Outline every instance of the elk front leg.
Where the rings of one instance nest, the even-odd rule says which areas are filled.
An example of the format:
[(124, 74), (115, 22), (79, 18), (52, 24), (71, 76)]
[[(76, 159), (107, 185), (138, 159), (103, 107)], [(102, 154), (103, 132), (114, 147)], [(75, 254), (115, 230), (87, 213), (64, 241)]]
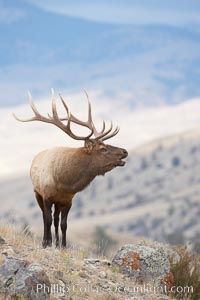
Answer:
[(44, 209), (44, 205), (42, 196), (36, 191), (34, 191), (35, 193), (35, 197), (38, 203), (38, 204), (42, 211), (43, 217), (43, 223), (44, 227), (43, 236), (43, 247), (44, 247), (48, 246), (46, 244), (47, 238), (47, 234), (46, 221)]
[(61, 207), (59, 205), (55, 204), (54, 219), (55, 234), (56, 242), (56, 247), (60, 246), (59, 245), (59, 234), (58, 230), (59, 224), (59, 217), (61, 209)]
[(62, 239), (62, 247), (66, 247), (66, 238), (67, 224), (67, 220), (68, 214), (72, 204), (71, 203), (66, 206), (67, 207), (62, 208), (61, 213), (61, 223)]
[(43, 199), (41, 195), (36, 191), (34, 191), (36, 200), (37, 200), (38, 204), (40, 207), (43, 213), (44, 206), (43, 203)]
[(44, 200), (43, 220), (44, 220), (44, 230), (43, 247), (45, 248), (52, 245), (51, 224), (52, 226), (52, 212), (51, 207), (52, 209), (52, 203), (48, 200)]

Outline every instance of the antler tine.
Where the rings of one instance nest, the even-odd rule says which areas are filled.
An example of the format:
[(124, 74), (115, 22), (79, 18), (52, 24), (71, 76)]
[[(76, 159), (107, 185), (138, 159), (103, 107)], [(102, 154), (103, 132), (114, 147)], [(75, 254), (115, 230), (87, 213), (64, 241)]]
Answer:
[(58, 120), (59, 120), (59, 119), (56, 106), (55, 94), (53, 88), (51, 89), (52, 97), (52, 109), (53, 119)]
[(91, 124), (93, 129), (95, 138), (99, 139), (99, 136), (104, 133), (105, 129), (105, 122), (103, 119), (103, 127), (101, 131), (99, 133), (97, 130), (94, 125), (92, 118), (91, 108), (91, 104), (89, 96), (86, 90), (84, 90), (84, 92), (87, 98), (88, 102), (88, 120)]
[(60, 96), (62, 103), (66, 110), (68, 115), (67, 118), (65, 118), (59, 119), (63, 121), (66, 120), (76, 123), (76, 124), (84, 126), (88, 128), (94, 133), (95, 139), (95, 140), (99, 140), (104, 137), (109, 133), (110, 133), (113, 127), (112, 122), (110, 127), (105, 133), (105, 122), (103, 119), (103, 127), (101, 131), (99, 133), (97, 130), (94, 125), (92, 118), (92, 114), (91, 103), (88, 95), (86, 91), (84, 90), (85, 93), (88, 101), (88, 119), (86, 122), (82, 121), (76, 117), (71, 113), (70, 114), (67, 106), (64, 100), (60, 94)]
[(103, 132), (98, 133), (96, 137), (96, 140), (102, 140), (102, 138), (106, 136), (106, 135), (112, 131), (113, 125), (112, 120), (111, 123), (110, 127), (107, 131), (102, 133)]
[(40, 116), (40, 115), (34, 103), (33, 102), (32, 97), (30, 92), (28, 90), (29, 105), (30, 103), (31, 108), (35, 115), (36, 116)]
[(69, 113), (68, 107), (67, 106), (63, 99), (62, 100), (64, 106), (68, 114), (68, 121), (67, 125), (66, 125), (62, 123), (62, 119), (60, 119), (57, 112), (56, 103), (54, 92), (53, 88), (52, 90), (51, 88), (52, 98), (52, 112), (53, 116), (50, 116), (50, 114), (48, 114), (48, 118), (41, 115), (38, 111), (32, 100), (31, 94), (29, 93), (28, 93), (30, 105), (32, 110), (33, 110), (35, 116), (31, 118), (27, 119), (20, 119), (13, 113), (14, 118), (19, 121), (23, 122), (36, 121), (40, 121), (53, 124), (57, 126), (71, 137), (74, 139), (79, 140), (85, 140), (89, 139), (92, 135), (93, 133), (93, 129), (91, 129), (91, 133), (87, 136), (86, 137), (82, 136), (77, 136), (71, 131), (70, 124), (71, 120), (71, 116)]
[(103, 133), (105, 129), (105, 121), (103, 119), (103, 127), (101, 133)]
[(93, 132), (92, 130), (91, 133), (87, 136), (86, 137), (76, 136), (71, 130), (70, 124), (71, 124), (70, 118), (69, 117), (67, 124), (68, 125), (65, 125), (61, 122), (64, 126), (66, 130), (63, 130), (66, 132), (73, 138), (77, 140), (87, 140), (92, 136)]
[(23, 122), (35, 121), (37, 119), (35, 117), (28, 119), (21, 119), (16, 116), (15, 113), (12, 113), (13, 117), (18, 121)]
[(57, 112), (55, 96), (54, 91), (55, 90), (51, 89), (52, 95), (52, 112), (53, 116), (52, 120), (54, 123), (56, 125), (71, 137), (77, 140), (84, 140), (89, 138), (93, 134), (93, 130), (88, 136), (84, 137), (75, 135), (71, 130), (70, 123), (72, 121), (71, 118), (71, 113), (69, 113), (69, 110), (64, 100), (60, 94), (60, 96), (62, 103), (66, 110), (67, 114), (67, 121), (68, 119), (67, 125), (63, 124), (62, 121), (62, 120), (66, 120), (66, 118), (64, 119), (60, 119)]
[(88, 100), (88, 120), (86, 122), (82, 121), (74, 116), (71, 112), (69, 118), (70, 118), (70, 122), (71, 121), (79, 125), (80, 125), (84, 126), (88, 128), (93, 132), (94, 132), (94, 128), (92, 118), (91, 108), (91, 104), (89, 100), (89, 98), (87, 94), (88, 93), (86, 93)]
[(41, 116), (32, 100), (32, 97), (30, 92), (28, 92), (29, 101), (31, 108), (33, 111), (35, 115), (34, 117), (27, 119), (21, 119), (19, 118), (13, 113), (14, 118), (19, 121), (22, 122), (37, 121), (50, 122), (48, 121), (49, 119), (42, 116)]
[(90, 111), (91, 121), (93, 127), (95, 138), (95, 140), (101, 140), (103, 141), (110, 138), (114, 136), (119, 132), (120, 128), (119, 127), (115, 127), (117, 128), (112, 132), (114, 133), (108, 134), (112, 131), (113, 125), (111, 120), (111, 125), (109, 129), (105, 132), (104, 133), (105, 129), (105, 122), (103, 119), (103, 127), (101, 131), (99, 133), (96, 129), (92, 120), (91, 111), (91, 106), (89, 98), (89, 96), (86, 90), (84, 90), (85, 93), (88, 100), (89, 106)]
[(115, 130), (109, 135), (108, 135), (103, 138), (102, 137), (102, 141), (106, 140), (114, 136), (119, 132), (120, 128), (117, 126)]
[(89, 97), (89, 96), (86, 90), (83, 91), (85, 92), (88, 102), (88, 122), (93, 125), (95, 125), (93, 123), (91, 109), (91, 103)]
[[(65, 102), (61, 94), (59, 94), (61, 100), (63, 105), (66, 110), (68, 116), (69, 118), (69, 111), (68, 107)], [(65, 120), (66, 120), (66, 119), (65, 118)]]
[(65, 121), (63, 120), (69, 120), (67, 121), (73, 122), (79, 125), (89, 128), (91, 130), (91, 134), (88, 136), (91, 137), (94, 131), (92, 126), (91, 125), (91, 106), (89, 106), (88, 111), (88, 120), (86, 122), (82, 121), (74, 116), (72, 113), (70, 113), (68, 108), (63, 98), (60, 93), (60, 96), (62, 103), (65, 108), (67, 112), (67, 118), (63, 118), (59, 120)]

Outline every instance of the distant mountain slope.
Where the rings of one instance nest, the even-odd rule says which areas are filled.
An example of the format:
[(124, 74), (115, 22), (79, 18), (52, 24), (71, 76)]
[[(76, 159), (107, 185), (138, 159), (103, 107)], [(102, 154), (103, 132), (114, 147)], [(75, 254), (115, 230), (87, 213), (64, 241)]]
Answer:
[[(156, 140), (137, 149), (131, 153), (125, 167), (114, 171), (101, 178), (96, 178), (94, 181), (84, 192), (77, 194), (73, 202), (73, 207), (70, 213), (70, 228), (77, 230), (92, 230), (97, 224), (113, 230), (121, 232), (128, 232), (136, 236), (144, 236), (159, 240), (166, 240), (170, 242), (180, 242), (184, 240), (190, 240), (200, 233), (200, 136), (200, 130), (194, 130), (180, 134)], [(41, 226), (42, 222), (40, 210), (36, 205), (33, 195), (31, 185), (27, 177), (21, 177), (1, 182), (1, 208), (0, 217), (3, 221), (15, 219), (16, 222), (25, 223), (36, 226)]]
[(93, 223), (98, 222), (102, 223), (109, 228), (121, 231), (128, 231), (135, 235), (147, 236), (156, 239), (162, 240), (183, 239), (183, 234), (187, 240), (200, 232), (200, 147), (200, 130), (195, 130), (179, 135), (169, 137), (157, 140), (142, 147), (131, 153), (126, 167), (109, 174), (105, 178), (97, 178), (91, 187), (82, 194), (78, 195), (78, 207), (74, 211), (74, 216), (92, 216)]

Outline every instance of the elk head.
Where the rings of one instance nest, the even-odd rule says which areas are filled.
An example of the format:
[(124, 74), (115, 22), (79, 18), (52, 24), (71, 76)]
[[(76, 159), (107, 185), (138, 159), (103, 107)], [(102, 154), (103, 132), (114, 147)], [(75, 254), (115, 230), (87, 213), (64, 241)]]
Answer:
[(103, 175), (107, 172), (118, 166), (123, 166), (125, 165), (125, 161), (121, 160), (125, 158), (126, 158), (128, 154), (126, 150), (124, 149), (105, 144), (101, 141), (97, 141), (93, 146), (91, 151), (90, 154), (93, 161), (93, 167), (94, 169), (98, 175)]
[[(57, 111), (55, 98), (53, 88), (52, 91), (52, 116), (48, 114), (48, 117), (43, 116), (39, 113), (32, 100), (30, 93), (29, 92), (29, 97), (30, 105), (33, 111), (35, 116), (29, 119), (20, 119), (13, 114), (16, 120), (23, 122), (35, 121), (39, 121), (56, 125), (58, 127), (66, 133), (71, 137), (76, 140), (84, 140), (84, 150), (86, 154), (91, 156), (91, 160), (93, 161), (94, 167), (97, 171), (97, 173), (102, 175), (107, 172), (118, 166), (124, 166), (125, 162), (122, 160), (128, 156), (128, 152), (124, 149), (105, 144), (104, 141), (116, 135), (119, 131), (119, 127), (116, 127), (113, 131), (113, 126), (112, 121), (109, 129), (105, 130), (105, 121), (103, 121), (103, 126), (102, 131), (98, 132), (94, 125), (92, 118), (91, 105), (87, 92), (85, 92), (88, 100), (88, 117), (87, 121), (82, 121), (74, 116), (69, 110), (66, 104), (61, 95), (59, 95), (63, 105), (66, 111), (67, 116), (64, 118), (59, 118)], [(71, 129), (71, 122), (75, 123), (82, 126), (86, 127), (90, 130), (90, 134), (86, 136), (78, 136), (73, 133)], [(67, 121), (66, 125), (63, 121)]]

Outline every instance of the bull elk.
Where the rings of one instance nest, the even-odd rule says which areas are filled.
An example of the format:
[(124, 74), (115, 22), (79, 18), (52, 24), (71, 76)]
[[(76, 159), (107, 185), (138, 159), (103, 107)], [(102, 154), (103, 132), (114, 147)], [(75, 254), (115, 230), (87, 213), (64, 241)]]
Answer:
[[(105, 123), (103, 120), (103, 128), (99, 133), (94, 125), (92, 117), (91, 104), (85, 91), (88, 101), (88, 117), (87, 121), (81, 121), (69, 112), (68, 107), (60, 94), (61, 101), (66, 112), (66, 118), (60, 118), (58, 115), (54, 93), (52, 89), (52, 115), (44, 116), (40, 114), (32, 101), (31, 95), (29, 94), (30, 105), (35, 115), (29, 119), (20, 119), (13, 113), (16, 120), (23, 122), (39, 121), (56, 125), (59, 128), (72, 138), (76, 140), (80, 140), (84, 141), (84, 147), (77, 148), (61, 147), (57, 147), (45, 150), (36, 155), (31, 165), (30, 174), (36, 199), (42, 211), (44, 227), (43, 243), (43, 247), (52, 246), (52, 240), (51, 230), (52, 220), (52, 207), (54, 204), (54, 219), (56, 246), (59, 246), (59, 223), (61, 215), (62, 246), (66, 248), (66, 241), (67, 219), (74, 195), (87, 187), (94, 178), (99, 175), (103, 175), (118, 166), (124, 166), (125, 162), (122, 160), (128, 156), (128, 152), (124, 149), (105, 144), (104, 141), (116, 135), (119, 131), (118, 127), (113, 131), (112, 121), (109, 129), (105, 131)], [(71, 129), (71, 123), (75, 123), (81, 126), (87, 127), (90, 131), (89, 135), (85, 136), (79, 136), (73, 133)]]

